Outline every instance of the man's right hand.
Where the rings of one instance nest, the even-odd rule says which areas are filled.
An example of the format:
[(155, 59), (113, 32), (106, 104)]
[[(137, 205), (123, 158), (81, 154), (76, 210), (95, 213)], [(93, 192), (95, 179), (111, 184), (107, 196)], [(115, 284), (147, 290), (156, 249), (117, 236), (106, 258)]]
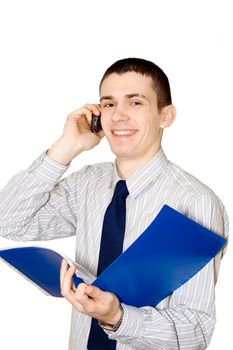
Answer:
[(87, 104), (81, 108), (74, 111), (68, 115), (64, 128), (62, 137), (52, 145), (46, 154), (58, 162), (64, 165), (68, 165), (77, 155), (84, 151), (89, 150), (96, 146), (104, 136), (103, 129), (97, 133), (91, 133), (91, 119), (93, 114), (98, 116), (101, 112), (100, 106), (97, 104)]

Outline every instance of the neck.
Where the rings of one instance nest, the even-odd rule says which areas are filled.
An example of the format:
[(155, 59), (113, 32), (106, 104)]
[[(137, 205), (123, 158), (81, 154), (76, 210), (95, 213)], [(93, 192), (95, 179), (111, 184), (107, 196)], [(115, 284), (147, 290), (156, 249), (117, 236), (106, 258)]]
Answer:
[(118, 175), (123, 179), (127, 179), (128, 178), (139, 169), (146, 164), (149, 160), (153, 158), (158, 151), (160, 150), (161, 146), (162, 145), (158, 145), (153, 151), (146, 155), (143, 155), (143, 157), (117, 157), (117, 158), (116, 162)]

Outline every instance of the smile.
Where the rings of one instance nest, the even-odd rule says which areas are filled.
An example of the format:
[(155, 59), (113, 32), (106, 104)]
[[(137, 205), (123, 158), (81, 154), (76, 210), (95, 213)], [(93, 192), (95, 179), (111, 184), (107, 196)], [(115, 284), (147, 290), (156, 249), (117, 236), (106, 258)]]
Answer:
[(136, 130), (112, 130), (113, 135), (118, 136), (130, 136), (136, 133), (138, 131)]

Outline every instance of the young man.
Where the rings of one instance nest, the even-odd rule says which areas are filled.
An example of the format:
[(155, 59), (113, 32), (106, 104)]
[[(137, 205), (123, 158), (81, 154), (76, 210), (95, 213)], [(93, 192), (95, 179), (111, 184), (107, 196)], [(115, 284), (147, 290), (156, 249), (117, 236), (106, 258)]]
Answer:
[[(77, 234), (76, 261), (94, 274), (97, 274), (100, 251), (103, 223), (117, 183), (121, 180), (126, 180), (127, 191), (125, 229), (123, 243), (123, 251), (149, 226), (164, 204), (169, 205), (210, 229), (226, 237), (228, 233), (228, 224), (227, 217), (223, 204), (209, 188), (174, 164), (168, 161), (161, 147), (162, 131), (171, 125), (175, 118), (176, 112), (172, 103), (168, 79), (163, 71), (152, 62), (135, 58), (130, 58), (115, 62), (105, 73), (100, 84), (100, 104), (88, 104), (70, 114), (67, 119), (62, 136), (26, 170), (13, 177), (1, 194), (1, 206), (0, 231), (3, 236), (13, 239), (32, 240), (52, 239)], [(75, 267), (67, 268), (67, 262), (63, 261), (61, 269), (61, 293), (73, 306), (71, 330), (69, 349), (138, 349), (206, 349), (210, 341), (215, 326), (214, 289), (217, 279), (222, 251), (197, 274), (156, 306), (139, 308), (129, 305), (121, 304), (115, 295), (82, 283), (75, 289), (72, 282), (72, 277), (75, 272)], [(59, 180), (75, 157), (97, 145), (105, 135), (112, 151), (116, 156), (115, 163), (105, 162), (85, 167), (60, 181)], [(102, 130), (95, 134), (90, 131), (91, 118), (93, 114), (101, 117)], [(109, 338), (104, 346), (98, 345), (98, 332)]]

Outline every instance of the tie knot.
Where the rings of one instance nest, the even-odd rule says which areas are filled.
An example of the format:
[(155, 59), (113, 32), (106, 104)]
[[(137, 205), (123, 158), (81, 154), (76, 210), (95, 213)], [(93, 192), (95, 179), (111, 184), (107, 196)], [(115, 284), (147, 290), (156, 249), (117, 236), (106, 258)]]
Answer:
[(121, 180), (117, 182), (115, 190), (114, 195), (119, 197), (123, 199), (125, 199), (128, 195), (129, 193), (127, 187), (126, 182), (125, 180)]

